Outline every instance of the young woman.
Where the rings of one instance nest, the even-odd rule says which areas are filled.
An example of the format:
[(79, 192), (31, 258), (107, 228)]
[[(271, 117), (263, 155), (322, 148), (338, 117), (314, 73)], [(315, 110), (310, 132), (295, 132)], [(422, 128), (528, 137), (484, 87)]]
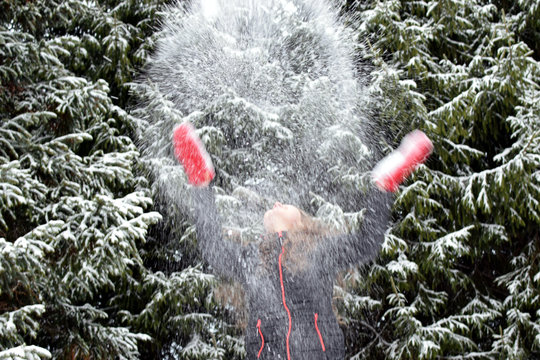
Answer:
[(332, 309), (332, 299), (333, 283), (338, 271), (371, 261), (376, 255), (383, 240), (391, 205), (391, 195), (373, 188), (366, 198), (366, 212), (361, 230), (357, 233), (340, 235), (330, 234), (314, 220), (294, 206), (277, 203), (263, 215), (266, 234), (262, 240), (245, 246), (222, 238), (222, 229), (215, 205), (212, 187), (205, 185), (193, 188), (193, 201), (199, 251), (215, 272), (240, 282), (245, 290), (248, 309), (248, 323), (245, 336), (247, 359), (283, 359), (290, 360), (345, 359), (344, 337)]

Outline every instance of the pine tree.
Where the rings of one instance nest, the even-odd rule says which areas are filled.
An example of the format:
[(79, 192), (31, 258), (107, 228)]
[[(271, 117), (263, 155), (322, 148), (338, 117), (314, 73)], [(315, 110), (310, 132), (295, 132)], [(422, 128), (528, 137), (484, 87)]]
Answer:
[(135, 358), (139, 356), (139, 343), (150, 340), (148, 335), (137, 332), (119, 316), (121, 308), (114, 297), (119, 292), (142, 286), (141, 276), (145, 271), (139, 251), (149, 227), (160, 219), (159, 213), (149, 212), (152, 202), (147, 183), (137, 173), (135, 167), (139, 154), (130, 137), (133, 120), (123, 108), (127, 103), (127, 90), (123, 85), (135, 75), (136, 67), (143, 64), (151, 43), (144, 43), (142, 38), (153, 30), (149, 24), (160, 2), (113, 1), (100, 3), (75, 1), (8, 1), (0, 4), (0, 144), (0, 213), (0, 359), (76, 358)]
[[(348, 355), (354, 358), (428, 359), (433, 358), (521, 359), (538, 357), (540, 348), (538, 241), (540, 144), (538, 6), (537, 2), (439, 1), (357, 1), (344, 3), (345, 21), (361, 34), (354, 44), (351, 31), (321, 2), (279, 3), (256, 14), (229, 6), (222, 9), (235, 25), (233, 33), (220, 30), (219, 16), (208, 9), (185, 14), (186, 3), (163, 8), (164, 1), (8, 1), (0, 4), (0, 359), (81, 358), (243, 358), (241, 301), (218, 300), (221, 284), (199, 263), (185, 177), (172, 155), (170, 132), (177, 123), (188, 120), (196, 124), (218, 170), (215, 188), (226, 234), (247, 242), (262, 230), (256, 220), (271, 200), (281, 199), (301, 206), (337, 228), (353, 228), (362, 222), (361, 198), (368, 181), (366, 171), (379, 156), (379, 141), (384, 140), (383, 152), (389, 152), (410, 129), (421, 128), (435, 141), (435, 153), (400, 189), (395, 203), (393, 228), (387, 234), (381, 258), (373, 267), (345, 272), (335, 288), (336, 307), (347, 336)], [(150, 59), (149, 80), (127, 86)], [(144, 110), (127, 111), (136, 100), (130, 90), (145, 98)], [(355, 69), (349, 51), (355, 45), (362, 59)], [(168, 25), (154, 34), (159, 16)], [(130, 137), (144, 140), (140, 151)], [(158, 53), (148, 59), (157, 41)], [(263, 23), (266, 29), (249, 33)]]
[(383, 1), (348, 4), (358, 15), (364, 54), (373, 64), (371, 93), (378, 95), (381, 119), (396, 119), (398, 129), (422, 128), (434, 140), (435, 150), (431, 158), (400, 190), (396, 199), (394, 215), (397, 221), (386, 240), (381, 261), (370, 270), (368, 282), (358, 283), (348, 305), (350, 321), (360, 324), (350, 336), (353, 358), (429, 359), (434, 358), (520, 359), (538, 357), (538, 268), (535, 256), (538, 246), (538, 174), (539, 162), (538, 61), (533, 55), (538, 49), (532, 25), (538, 22), (537, 5), (523, 2), (507, 6), (480, 1), (435, 1), (431, 2)]

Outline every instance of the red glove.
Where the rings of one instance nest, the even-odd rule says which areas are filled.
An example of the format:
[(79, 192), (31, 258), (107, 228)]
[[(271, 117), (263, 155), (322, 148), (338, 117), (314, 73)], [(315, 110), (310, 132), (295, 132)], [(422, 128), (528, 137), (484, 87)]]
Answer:
[(195, 129), (190, 123), (185, 122), (175, 128), (173, 134), (173, 142), (176, 158), (182, 163), (190, 184), (197, 186), (206, 186), (214, 178), (215, 173), (211, 159), (200, 139), (196, 133)]
[(398, 149), (390, 154), (378, 163), (372, 172), (372, 176), (375, 183), (381, 190), (395, 192), (400, 184), (406, 177), (410, 175), (419, 164), (425, 161), (433, 149), (433, 144), (425, 134), (421, 131), (415, 130), (404, 137), (402, 142)]

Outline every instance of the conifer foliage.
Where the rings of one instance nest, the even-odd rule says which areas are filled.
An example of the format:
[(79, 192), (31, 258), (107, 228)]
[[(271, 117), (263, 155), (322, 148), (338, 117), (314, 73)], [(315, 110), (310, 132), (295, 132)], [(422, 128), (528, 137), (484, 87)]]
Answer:
[(419, 359), (516, 359), (537, 358), (540, 353), (539, 297), (540, 293), (538, 258), (540, 213), (539, 199), (540, 137), (538, 31), (538, 2), (440, 1), (391, 1), (349, 3), (359, 18), (363, 53), (375, 66), (371, 91), (383, 99), (380, 105), (382, 118), (395, 118), (399, 129), (422, 128), (435, 142), (434, 156), (399, 191), (395, 205), (396, 223), (386, 240), (381, 262), (370, 270), (369, 285), (361, 293), (368, 294), (352, 313), (362, 316), (361, 334), (351, 335), (354, 358)]
[(73, 359), (136, 358), (139, 354), (138, 344), (151, 338), (135, 331), (117, 315), (121, 307), (114, 302), (114, 295), (135, 282), (143, 264), (138, 249), (145, 240), (148, 227), (159, 220), (160, 215), (149, 211), (152, 202), (146, 182), (135, 173), (139, 150), (128, 136), (132, 120), (123, 108), (127, 101), (124, 83), (132, 78), (136, 67), (144, 63), (149, 43), (143, 41), (150, 28), (148, 23), (157, 9), (157, 4), (140, 1), (28, 1), (8, 0), (0, 3), (0, 316), (0, 359), (68, 358)]
[[(384, 151), (390, 151), (408, 131), (419, 127), (434, 141), (435, 152), (397, 192), (391, 229), (387, 232), (380, 259), (364, 271), (352, 270), (342, 275), (335, 288), (334, 301), (347, 341), (348, 359), (531, 359), (540, 357), (540, 125), (540, 8), (538, 1), (452, 0), (340, 0), (348, 29), (322, 1), (275, 1), (255, 15), (239, 7), (224, 6), (224, 24), (234, 23), (237, 34), (219, 26), (219, 14), (208, 8), (186, 14), (190, 1), (143, 0), (5, 0), (0, 2), (0, 359), (242, 359), (244, 354), (241, 299), (219, 295), (227, 290), (199, 263), (185, 177), (172, 155), (170, 132), (175, 125), (186, 120), (195, 124), (217, 167), (215, 189), (226, 236), (247, 242), (262, 229), (254, 219), (276, 198), (298, 204), (336, 228), (352, 228), (362, 222), (362, 193), (367, 184), (369, 163), (377, 159), (377, 143), (385, 139)], [(352, 47), (356, 46), (359, 64), (347, 62)], [(133, 81), (146, 65), (148, 71), (143, 81)], [(373, 129), (386, 130), (386, 139), (379, 138)], [(150, 57), (157, 43), (163, 49)], [(160, 22), (168, 25), (155, 32)]]

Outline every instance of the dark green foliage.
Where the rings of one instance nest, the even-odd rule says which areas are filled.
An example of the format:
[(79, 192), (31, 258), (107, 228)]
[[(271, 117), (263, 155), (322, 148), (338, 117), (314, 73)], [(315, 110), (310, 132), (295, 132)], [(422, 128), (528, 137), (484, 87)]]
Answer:
[[(137, 358), (230, 359), (243, 357), (241, 334), (223, 303), (216, 300), (216, 281), (199, 263), (194, 235), (185, 210), (162, 198), (163, 192), (154, 191), (164, 180), (146, 174), (150, 164), (141, 160), (134, 138), (144, 120), (134, 118), (129, 110), (140, 99), (127, 88), (143, 69), (153, 48), (162, 16), (174, 16), (161, 0), (44, 1), (8, 0), (0, 1), (0, 359), (104, 359)], [(343, 2), (342, 12), (358, 32), (359, 71), (370, 79), (368, 109), (375, 115), (373, 129), (387, 128), (387, 152), (410, 130), (419, 127), (435, 142), (435, 152), (401, 188), (396, 197), (392, 229), (388, 234), (379, 260), (366, 270), (346, 272), (335, 288), (335, 302), (347, 340), (348, 356), (357, 359), (532, 359), (540, 357), (540, 249), (540, 90), (540, 6), (537, 0), (452, 1), (363, 0)], [(238, 175), (238, 161), (245, 158), (242, 128), (261, 128), (253, 140), (262, 148), (290, 142), (298, 127), (291, 133), (271, 122), (262, 130), (261, 122), (268, 114), (225, 95), (207, 102), (198, 117), (191, 118), (202, 127), (217, 121), (227, 125), (224, 135), (211, 125), (202, 129), (202, 135), (220, 170), (218, 184), (236, 197), (220, 193), (221, 205), (234, 213), (239, 199), (254, 196), (238, 184), (257, 169), (255, 158), (241, 164), (246, 170)], [(347, 211), (312, 193), (311, 206), (328, 221), (356, 223), (361, 217), (352, 205)], [(335, 167), (331, 171), (332, 187), (356, 188), (366, 180), (350, 169)], [(304, 48), (305, 40), (316, 41), (304, 27), (287, 44), (297, 52), (284, 52), (283, 58), (320, 53), (320, 48)], [(177, 122), (185, 116), (163, 97), (146, 106)], [(153, 209), (173, 216), (162, 218)], [(306, 103), (317, 101), (304, 94)], [(277, 73), (269, 66), (268, 75)]]
[[(363, 291), (380, 304), (373, 310), (365, 307), (362, 316), (368, 324), (362, 330), (363, 336), (351, 335), (350, 348), (359, 358), (426, 359), (437, 358), (526, 359), (540, 356), (540, 323), (538, 319), (539, 271), (536, 255), (539, 247), (539, 184), (538, 171), (540, 158), (539, 68), (536, 53), (538, 48), (529, 26), (538, 21), (538, 4), (524, 2), (494, 3), (479, 1), (384, 1), (380, 2), (355, 2), (355, 8), (362, 24), (362, 37), (370, 44), (363, 53), (376, 65), (394, 70), (374, 73), (374, 89), (381, 83), (398, 96), (386, 98), (384, 112), (405, 128), (418, 126), (434, 140), (435, 150), (432, 156), (400, 190), (395, 203), (396, 222), (384, 248), (380, 263), (372, 268), (367, 286)], [(403, 117), (404, 103), (408, 114)]]
[(138, 332), (121, 319), (118, 308), (112, 305), (116, 291), (140, 287), (145, 272), (138, 248), (144, 243), (148, 227), (161, 219), (158, 213), (148, 211), (152, 202), (145, 180), (136, 175), (138, 151), (129, 136), (133, 120), (124, 109), (128, 101), (124, 83), (136, 76), (136, 67), (144, 63), (151, 43), (144, 40), (152, 34), (151, 23), (155, 17), (160, 2), (125, 1), (99, 5), (84, 1), (9, 1), (0, 4), (0, 170), (0, 358), (32, 358), (47, 357), (78, 359), (133, 358), (139, 355), (138, 343), (150, 340), (149, 336)]

